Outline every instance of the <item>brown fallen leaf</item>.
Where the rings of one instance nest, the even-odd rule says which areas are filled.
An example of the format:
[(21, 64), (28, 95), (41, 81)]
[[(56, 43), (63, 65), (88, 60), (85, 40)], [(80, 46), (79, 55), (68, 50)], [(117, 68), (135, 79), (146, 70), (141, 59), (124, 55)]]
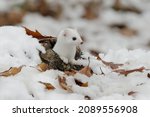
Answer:
[(8, 77), (9, 76), (13, 75), (13, 76), (17, 74), (21, 71), (22, 67), (24, 67), (24, 65), (23, 65), (19, 67), (11, 67), (10, 69), (0, 73), (0, 76)]
[(130, 37), (137, 35), (139, 33), (137, 31), (128, 27), (125, 28), (121, 30), (120, 31), (121, 34), (125, 36)]
[(19, 9), (16, 10), (15, 8), (7, 11), (1, 11), (0, 14), (0, 26), (9, 25), (15, 25), (21, 23), (25, 14), (25, 12), (23, 10)]
[(131, 73), (136, 72), (144, 72), (142, 71), (146, 68), (145, 67), (141, 67), (139, 68), (130, 70), (120, 69), (114, 70), (114, 72), (119, 73), (126, 76)]
[(147, 77), (150, 78), (150, 73), (149, 74), (148, 72)]
[(129, 91), (131, 92), (128, 92), (129, 97), (130, 96), (136, 94), (134, 93), (138, 93), (134, 91)]
[(142, 13), (140, 9), (137, 8), (132, 5), (127, 6), (123, 4), (121, 0), (115, 0), (114, 4), (112, 8), (117, 11), (127, 12), (131, 12), (135, 13), (140, 14)]
[(62, 13), (63, 13), (63, 8), (61, 4), (60, 3), (50, 2), (50, 4), (46, 2), (48, 1), (46, 0), (26, 0), (26, 4), (25, 2), (24, 6), (27, 11), (36, 12), (40, 14), (41, 15), (46, 16), (50, 16), (56, 19), (59, 19), (60, 18)]
[(102, 60), (100, 56), (99, 55), (95, 56), (98, 58), (96, 59), (102, 61), (102, 63), (106, 65), (107, 66), (108, 66), (112, 69), (116, 69), (120, 67), (121, 66), (123, 66), (123, 64), (118, 64), (111, 62), (109, 62)]
[(85, 96), (84, 99), (87, 100), (92, 100), (91, 97), (87, 96)]
[(96, 57), (98, 56), (100, 52), (96, 50), (90, 50), (90, 54), (91, 54)]
[(93, 71), (92, 70), (89, 66), (86, 66), (80, 70), (79, 73), (83, 74), (89, 77), (91, 77), (93, 75)]
[(61, 88), (71, 93), (73, 92), (70, 86), (68, 86), (68, 84), (66, 82), (66, 78), (64, 77), (58, 76), (59, 86), (60, 84)]
[(65, 71), (64, 72), (65, 74), (69, 76), (74, 76), (77, 72), (78, 71), (71, 69), (73, 70)]
[(97, 55), (94, 56), (98, 59), (97, 60), (103, 61), (102, 60), (101, 58), (98, 53)]
[(31, 36), (40, 40), (42, 39), (49, 38), (51, 39), (55, 37), (49, 36), (44, 36), (37, 30), (33, 31), (25, 27), (23, 27), (25, 30), (27, 35), (31, 35)]
[(84, 12), (85, 11), (83, 15), (82, 14), (82, 18), (89, 19), (87, 20), (92, 20), (98, 18), (99, 14), (97, 13), (100, 13), (96, 11), (100, 11), (99, 10), (101, 6), (101, 3), (103, 3), (99, 0), (94, 1), (94, 0), (89, 1), (91, 2), (87, 2), (84, 6), (83, 4), (84, 8)]
[(132, 28), (125, 24), (119, 23), (113, 23), (115, 24), (111, 24), (110, 27), (113, 29), (117, 29), (117, 31), (121, 33), (121, 34), (125, 36), (130, 37), (134, 36), (138, 34), (138, 31)]
[(84, 83), (78, 80), (79, 79), (74, 79), (76, 84), (82, 87), (88, 87), (88, 82)]
[(48, 71), (48, 64), (44, 63), (39, 64), (37, 65), (37, 69), (42, 72), (46, 71), (47, 69)]
[(107, 62), (103, 60), (102, 61), (105, 65), (110, 67), (112, 69), (116, 69), (121, 66), (123, 66), (123, 64), (116, 64), (112, 62)]
[(90, 58), (88, 58), (89, 61), (88, 66), (86, 66), (79, 71), (79, 73), (86, 75), (87, 77), (91, 77), (93, 75), (93, 71), (92, 70), (89, 66), (90, 62)]
[(40, 81), (38, 82), (42, 84), (45, 86), (45, 89), (50, 90), (54, 90), (56, 88), (50, 83), (48, 83)]

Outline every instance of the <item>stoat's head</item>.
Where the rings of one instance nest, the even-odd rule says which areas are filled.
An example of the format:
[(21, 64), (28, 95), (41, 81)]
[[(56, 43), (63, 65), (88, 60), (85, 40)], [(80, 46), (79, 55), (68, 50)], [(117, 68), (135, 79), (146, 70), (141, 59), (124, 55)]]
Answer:
[(67, 29), (62, 30), (59, 34), (57, 38), (57, 39), (63, 43), (73, 45), (79, 45), (83, 43), (83, 41), (80, 36), (78, 32), (77, 31), (77, 30), (69, 28), (65, 28)]

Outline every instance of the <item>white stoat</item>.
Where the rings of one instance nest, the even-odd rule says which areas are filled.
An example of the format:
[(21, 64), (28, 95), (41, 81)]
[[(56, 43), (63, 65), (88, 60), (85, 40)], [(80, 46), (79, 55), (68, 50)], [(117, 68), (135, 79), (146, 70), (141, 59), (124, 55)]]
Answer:
[(69, 63), (68, 62), (72, 63), (75, 59), (74, 60), (76, 52), (76, 47), (83, 43), (83, 42), (78, 32), (77, 31), (77, 30), (69, 28), (62, 30), (58, 35), (57, 37), (57, 41), (53, 49), (60, 57), (65, 63)]

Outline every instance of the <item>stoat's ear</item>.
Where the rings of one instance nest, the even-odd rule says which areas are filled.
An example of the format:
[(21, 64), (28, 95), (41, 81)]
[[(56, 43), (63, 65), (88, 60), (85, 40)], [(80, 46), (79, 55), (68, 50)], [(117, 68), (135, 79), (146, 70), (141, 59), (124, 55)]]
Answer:
[(63, 33), (63, 36), (66, 37), (69, 33), (69, 29), (65, 29)]
[(76, 30), (71, 28), (66, 28), (63, 33), (64, 38), (65, 37), (71, 34), (72, 33), (76, 32)]

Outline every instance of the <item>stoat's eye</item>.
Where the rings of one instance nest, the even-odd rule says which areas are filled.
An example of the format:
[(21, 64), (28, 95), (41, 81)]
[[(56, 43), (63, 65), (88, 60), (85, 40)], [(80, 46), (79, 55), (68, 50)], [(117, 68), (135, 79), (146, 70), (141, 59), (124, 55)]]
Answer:
[(74, 41), (78, 38), (75, 37), (73, 37), (72, 40)]

